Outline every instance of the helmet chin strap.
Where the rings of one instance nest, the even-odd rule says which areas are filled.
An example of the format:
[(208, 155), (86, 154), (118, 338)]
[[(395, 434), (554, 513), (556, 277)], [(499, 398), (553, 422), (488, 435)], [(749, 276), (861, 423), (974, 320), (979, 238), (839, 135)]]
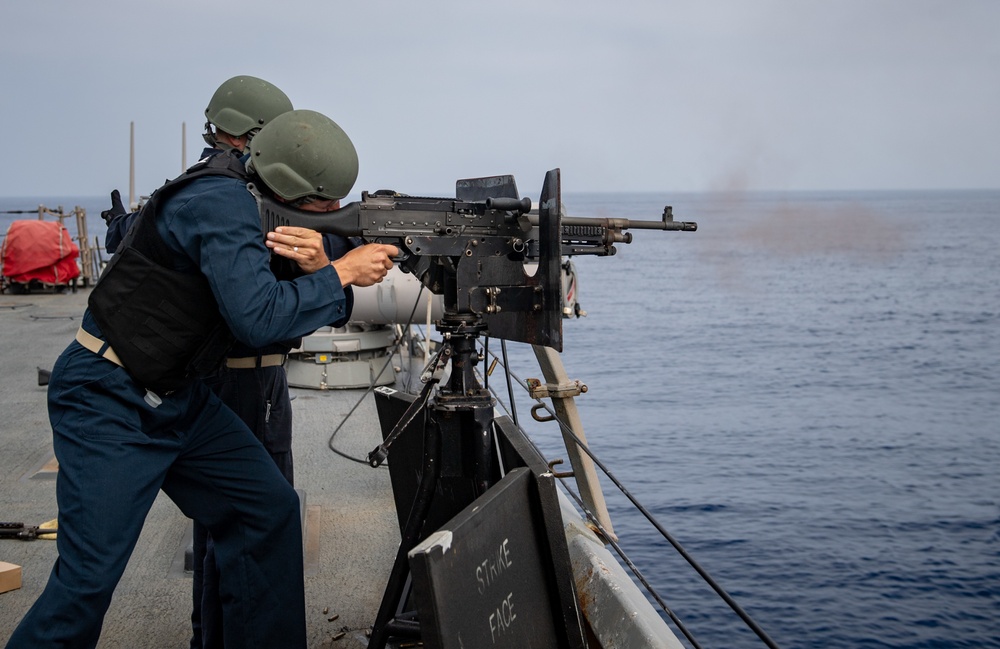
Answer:
[(239, 150), (241, 153), (245, 153), (249, 145), (251, 137), (248, 135), (235, 136), (218, 129), (213, 129), (211, 122), (206, 122), (203, 137), (206, 142), (211, 148), (224, 149), (230, 148)]
[[(246, 189), (253, 197), (258, 207), (258, 211), (261, 218), (261, 228), (262, 236), (266, 239), (268, 232), (274, 229), (270, 226), (272, 219), (271, 215), (279, 211), (282, 207), (287, 210), (288, 206), (283, 204), (276, 200), (264, 183), (263, 184), (257, 176), (257, 180), (252, 180), (246, 184)], [(248, 161), (247, 169), (252, 175), (254, 173), (252, 166)]]
[[(263, 238), (266, 240), (268, 232), (265, 225), (266, 220), (265, 218), (266, 208), (264, 204), (265, 198), (258, 186), (256, 182), (251, 181), (246, 184), (246, 189), (253, 197), (258, 207), (258, 211), (261, 217), (261, 229)], [(251, 173), (253, 173), (252, 165), (248, 161), (247, 170)]]
[(205, 131), (203, 134), (203, 138), (208, 146), (214, 148), (216, 147), (216, 137), (214, 132), (212, 126), (211, 122), (206, 121), (205, 126)]

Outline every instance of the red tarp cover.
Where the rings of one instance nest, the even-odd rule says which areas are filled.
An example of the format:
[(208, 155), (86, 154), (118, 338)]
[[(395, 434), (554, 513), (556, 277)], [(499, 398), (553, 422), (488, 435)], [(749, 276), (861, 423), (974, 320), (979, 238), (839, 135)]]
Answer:
[(3, 277), (12, 282), (27, 283), (32, 280), (50, 284), (65, 284), (81, 274), (76, 260), (79, 256), (79, 250), (76, 244), (72, 241), (66, 228), (56, 221), (21, 220), (10, 223), (0, 256)]

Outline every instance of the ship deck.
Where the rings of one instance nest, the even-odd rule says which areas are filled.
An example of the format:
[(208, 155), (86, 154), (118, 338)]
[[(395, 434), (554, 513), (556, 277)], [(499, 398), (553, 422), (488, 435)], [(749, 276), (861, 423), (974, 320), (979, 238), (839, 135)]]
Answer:
[[(363, 390), (312, 390), (292, 388), (295, 430), (293, 438), (296, 484), (303, 501), (306, 604), (309, 646), (352, 649), (367, 646), (365, 633), (373, 621), (393, 561), (399, 536), (388, 471), (351, 461), (329, 450), (327, 441), (339, 421), (355, 406)], [(77, 332), (90, 290), (82, 289), (72, 294), (0, 295), (0, 345), (4, 367), (0, 374), (3, 414), (0, 418), (0, 520), (37, 525), (57, 517), (55, 487), (57, 474), (46, 407), (46, 387), (38, 385), (38, 369), (48, 370)], [(192, 580), (183, 563), (190, 540), (190, 522), (162, 492), (150, 511), (137, 546), (107, 614), (99, 648), (187, 647), (191, 633), (190, 621)], [(0, 644), (5, 644), (20, 619), (44, 588), (57, 553), (54, 540), (0, 540), (0, 561), (22, 566), (22, 587), (0, 594)], [(369, 395), (336, 437), (337, 448), (361, 459), (380, 441), (374, 402)]]

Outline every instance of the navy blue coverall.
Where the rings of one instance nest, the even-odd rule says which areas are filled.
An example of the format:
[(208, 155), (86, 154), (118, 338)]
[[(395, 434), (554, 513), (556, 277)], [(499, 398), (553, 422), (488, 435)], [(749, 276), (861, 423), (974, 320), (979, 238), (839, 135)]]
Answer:
[[(298, 496), (251, 431), (200, 379), (170, 394), (161, 395), (162, 403), (154, 408), (144, 400), (145, 391), (124, 369), (72, 341), (55, 363), (50, 380), (48, 397), (54, 449), (60, 467), (57, 483), (58, 519), (57, 558), (46, 587), (9, 639), (8, 649), (96, 646), (105, 614), (155, 497), (161, 488), (186, 515), (206, 526), (215, 540), (227, 645), (247, 648), (306, 647), (301, 530)], [(277, 281), (268, 268), (269, 250), (263, 245), (256, 203), (240, 180), (213, 176), (195, 180), (165, 202), (157, 219), (157, 229), (172, 254), (172, 269), (204, 275), (233, 334), (247, 345), (260, 347), (306, 334), (347, 316), (348, 298), (332, 265), (292, 281)], [(103, 337), (88, 309), (81, 326), (96, 337)]]

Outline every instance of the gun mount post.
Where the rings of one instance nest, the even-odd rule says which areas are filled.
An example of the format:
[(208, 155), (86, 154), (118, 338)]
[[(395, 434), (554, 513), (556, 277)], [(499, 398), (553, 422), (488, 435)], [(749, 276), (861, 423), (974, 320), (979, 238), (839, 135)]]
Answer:
[[(482, 318), (474, 314), (455, 312), (453, 303), (446, 302), (446, 314), (437, 326), (443, 337), (445, 348), (442, 353), (451, 358), (452, 370), (448, 384), (442, 387), (425, 403), (424, 448), (423, 467), (417, 494), (401, 535), (401, 541), (372, 631), (368, 646), (383, 649), (391, 636), (420, 637), (420, 627), (409, 616), (398, 613), (406, 595), (406, 584), (409, 573), (408, 553), (434, 529), (427, 529), (434, 493), (440, 483), (448, 484), (448, 492), (466, 494), (448, 502), (446, 511), (439, 505), (434, 514), (434, 520), (448, 520), (481, 495), (500, 479), (500, 469), (494, 451), (493, 410), (495, 402), (490, 393), (480, 383), (475, 373), (475, 366), (479, 359), (476, 342), (485, 329)], [(383, 447), (378, 447), (370, 455), (370, 460), (382, 452)]]

